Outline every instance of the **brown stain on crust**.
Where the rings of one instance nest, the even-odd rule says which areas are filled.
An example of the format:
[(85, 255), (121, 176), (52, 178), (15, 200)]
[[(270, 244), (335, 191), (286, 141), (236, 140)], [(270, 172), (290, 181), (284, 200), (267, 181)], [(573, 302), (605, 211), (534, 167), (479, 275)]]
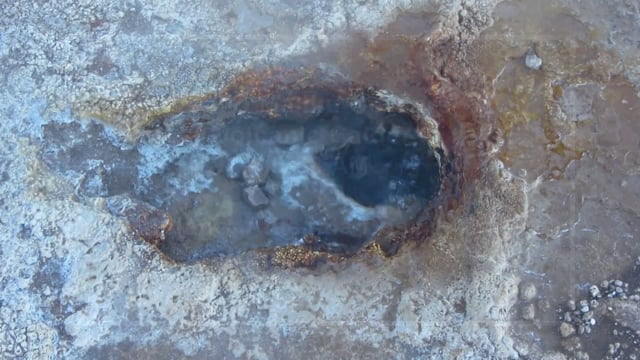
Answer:
[(165, 234), (169, 232), (173, 227), (173, 220), (169, 214), (148, 204), (141, 201), (133, 200), (119, 196), (114, 196), (107, 200), (107, 207), (112, 214), (124, 218), (132, 231), (138, 236), (148, 243), (155, 247), (159, 247), (165, 239)]

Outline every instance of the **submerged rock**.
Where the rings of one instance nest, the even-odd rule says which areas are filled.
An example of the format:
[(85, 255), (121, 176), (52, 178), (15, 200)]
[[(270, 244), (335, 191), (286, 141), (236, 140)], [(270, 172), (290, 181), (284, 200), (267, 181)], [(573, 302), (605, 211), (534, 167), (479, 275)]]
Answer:
[(250, 205), (257, 208), (263, 206), (268, 205), (269, 201), (267, 197), (260, 187), (256, 185), (252, 185), (244, 189), (244, 193), (247, 200)]
[(113, 214), (125, 218), (130, 227), (136, 234), (149, 243), (156, 246), (160, 246), (166, 239), (166, 234), (173, 228), (173, 220), (169, 214), (146, 203), (123, 196), (114, 196), (106, 199), (106, 208)]
[(269, 173), (269, 169), (267, 168), (263, 159), (258, 156), (254, 156), (244, 168), (242, 172), (242, 177), (245, 182), (250, 185), (264, 184), (266, 181)]

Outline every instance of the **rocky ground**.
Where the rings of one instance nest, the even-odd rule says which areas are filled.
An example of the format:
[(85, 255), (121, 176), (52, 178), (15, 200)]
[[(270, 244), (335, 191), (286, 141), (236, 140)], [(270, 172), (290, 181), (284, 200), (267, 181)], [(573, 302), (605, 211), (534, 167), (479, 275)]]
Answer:
[[(560, 0), (548, 1), (368, 1), (116, 2), (73, 0), (3, 4), (0, 22), (0, 189), (0, 258), (0, 350), (3, 358), (298, 358), (304, 354), (310, 358), (629, 359), (640, 357), (639, 255), (640, 217), (640, 129), (636, 114), (640, 104), (640, 5), (633, 1)], [(304, 79), (287, 86), (286, 69), (304, 73), (312, 68), (403, 99), (425, 114), (422, 136), (442, 148), (452, 170), (429, 217), (419, 215), (415, 227), (393, 235), (400, 245), (392, 253), (365, 249), (352, 257), (326, 255), (327, 265), (309, 267), (296, 256), (318, 255), (298, 248), (264, 254), (242, 251), (185, 262), (162, 253), (163, 232), (175, 220), (162, 211), (159, 193), (133, 204), (131, 193), (144, 194), (147, 184), (136, 182), (142, 174), (187, 190), (193, 215), (180, 221), (205, 234), (227, 216), (232, 202), (198, 197), (213, 176), (183, 142), (171, 143), (172, 131), (155, 128), (158, 137), (148, 137), (155, 118), (178, 114), (199, 100), (260, 102), (288, 86), (307, 86)], [(225, 157), (220, 176), (237, 182), (238, 203), (256, 212), (272, 202), (254, 155), (236, 158), (241, 170)], [(289, 146), (298, 139), (295, 129), (273, 139)], [(216, 154), (215, 144), (199, 144), (196, 153)], [(184, 139), (202, 140), (188, 129), (179, 130)], [(330, 149), (333, 159), (351, 143)], [(148, 228), (131, 226), (143, 214)], [(192, 159), (187, 170), (177, 159)], [(288, 94), (273, 97), (287, 103)]]

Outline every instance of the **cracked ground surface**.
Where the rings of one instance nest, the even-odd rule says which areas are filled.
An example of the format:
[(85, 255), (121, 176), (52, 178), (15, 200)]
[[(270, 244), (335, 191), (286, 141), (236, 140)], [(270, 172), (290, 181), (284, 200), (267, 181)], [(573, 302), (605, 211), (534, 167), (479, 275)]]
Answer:
[[(424, 358), (497, 359), (632, 358), (638, 353), (638, 270), (640, 215), (640, 125), (638, 118), (640, 79), (640, 10), (636, 1), (456, 1), (190, 1), (119, 2), (70, 0), (5, 3), (0, 6), (0, 137), (0, 350), (2, 358), (252, 358)], [(465, 123), (464, 103), (478, 111), (474, 123), (450, 132), (450, 145), (460, 156), (466, 179), (461, 203), (441, 212), (430, 236), (407, 243), (392, 258), (376, 257), (367, 262), (347, 260), (322, 269), (272, 267), (249, 253), (193, 264), (171, 262), (108, 211), (105, 198), (79, 199), (72, 174), (63, 174), (42, 161), (42, 149), (50, 145), (46, 125), (102, 123), (124, 144), (137, 142), (149, 118), (172, 110), (184, 100), (217, 93), (251, 69), (321, 67), (359, 83), (386, 90), (419, 104), (432, 102), (457, 115), (451, 122)], [(525, 65), (534, 55), (543, 62), (537, 70)], [(590, 293), (594, 283), (601, 297)]]

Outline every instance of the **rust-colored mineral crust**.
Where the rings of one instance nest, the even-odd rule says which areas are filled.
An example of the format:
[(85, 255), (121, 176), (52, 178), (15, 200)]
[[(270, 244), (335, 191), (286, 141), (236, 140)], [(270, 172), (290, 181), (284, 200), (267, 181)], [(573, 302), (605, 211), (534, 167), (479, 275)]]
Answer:
[(271, 258), (271, 264), (279, 267), (286, 268), (311, 267), (318, 265), (319, 262), (338, 262), (344, 260), (345, 257), (325, 252), (314, 251), (303, 246), (287, 246), (274, 249)]
[(160, 246), (166, 237), (166, 233), (172, 229), (173, 225), (173, 220), (169, 214), (148, 204), (119, 196), (115, 196), (107, 199), (107, 207), (111, 213), (117, 216), (123, 217), (133, 232), (147, 242), (155, 246)]

